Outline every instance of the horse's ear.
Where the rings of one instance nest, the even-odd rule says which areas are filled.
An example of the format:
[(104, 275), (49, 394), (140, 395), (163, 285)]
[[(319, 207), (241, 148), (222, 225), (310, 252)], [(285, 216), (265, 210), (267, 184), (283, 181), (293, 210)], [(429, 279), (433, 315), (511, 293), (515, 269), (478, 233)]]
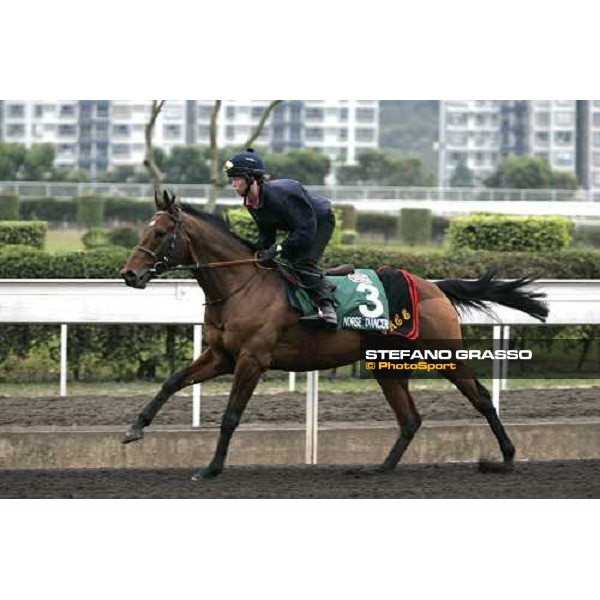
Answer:
[(176, 197), (174, 193), (167, 189), (166, 188), (163, 192), (163, 197), (164, 205), (167, 210), (171, 209), (175, 203)]
[(154, 196), (155, 203), (158, 210), (166, 210), (167, 206), (164, 199), (164, 195), (162, 191), (163, 190), (155, 189)]

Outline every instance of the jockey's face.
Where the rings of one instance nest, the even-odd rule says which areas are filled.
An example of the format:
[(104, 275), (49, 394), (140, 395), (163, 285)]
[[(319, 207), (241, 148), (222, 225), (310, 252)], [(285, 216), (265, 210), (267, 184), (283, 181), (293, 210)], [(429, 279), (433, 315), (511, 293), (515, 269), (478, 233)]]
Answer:
[(235, 176), (231, 178), (231, 185), (234, 190), (239, 196), (243, 197), (247, 196), (248, 186), (244, 177), (239, 176)]

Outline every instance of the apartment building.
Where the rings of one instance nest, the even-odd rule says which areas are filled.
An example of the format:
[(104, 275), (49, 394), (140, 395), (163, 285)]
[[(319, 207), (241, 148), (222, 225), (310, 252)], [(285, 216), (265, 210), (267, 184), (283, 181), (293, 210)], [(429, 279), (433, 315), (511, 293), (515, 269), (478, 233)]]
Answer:
[[(78, 168), (93, 178), (102, 173), (120, 166), (142, 164), (145, 148), (144, 129), (151, 111), (152, 101), (120, 100), (50, 100), (38, 101), (13, 100), (0, 102), (0, 140), (30, 146), (36, 143), (53, 143), (56, 148), (56, 165), (69, 169)], [(352, 164), (362, 150), (378, 148), (379, 126), (379, 102), (352, 100), (293, 100), (280, 103), (273, 112), (261, 135), (254, 143), (276, 153), (296, 148), (307, 148), (324, 153), (336, 164)], [(165, 104), (156, 122), (153, 141), (155, 146), (169, 152), (173, 147), (186, 144), (205, 145), (210, 144), (210, 119), (214, 102), (209, 100), (169, 100)], [(264, 100), (223, 100), (218, 120), (217, 141), (219, 147), (240, 146), (249, 138), (269, 102)]]
[[(591, 164), (582, 153), (584, 145), (593, 161), (592, 147), (594, 138), (590, 127), (593, 122), (593, 116), (597, 101), (547, 100), (469, 101), (441, 101), (440, 108), (439, 170), (441, 185), (448, 186), (457, 165), (462, 162), (472, 171), (476, 183), (480, 183), (496, 170), (503, 157), (514, 155), (526, 155), (546, 159), (553, 170), (565, 171), (577, 175), (584, 186), (584, 174), (589, 172)], [(585, 177), (594, 187), (593, 178)], [(600, 123), (597, 116), (598, 128), (600, 134)], [(597, 167), (600, 171), (600, 159)]]

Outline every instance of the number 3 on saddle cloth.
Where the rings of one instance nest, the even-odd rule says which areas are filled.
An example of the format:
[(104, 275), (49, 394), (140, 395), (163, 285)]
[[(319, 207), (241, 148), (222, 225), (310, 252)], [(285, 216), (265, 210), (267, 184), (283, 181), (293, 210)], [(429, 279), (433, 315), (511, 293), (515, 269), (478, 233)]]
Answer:
[[(384, 265), (376, 272), (369, 269), (356, 269), (343, 276), (324, 276), (334, 290), (339, 329), (346, 329), (379, 331), (383, 333), (400, 335), (409, 339), (415, 339), (419, 336), (418, 313), (418, 296), (416, 284), (411, 274), (403, 270)], [(303, 316), (314, 313), (315, 307), (305, 290), (297, 285), (296, 280), (287, 273), (282, 273), (288, 285), (288, 298), (293, 309)]]

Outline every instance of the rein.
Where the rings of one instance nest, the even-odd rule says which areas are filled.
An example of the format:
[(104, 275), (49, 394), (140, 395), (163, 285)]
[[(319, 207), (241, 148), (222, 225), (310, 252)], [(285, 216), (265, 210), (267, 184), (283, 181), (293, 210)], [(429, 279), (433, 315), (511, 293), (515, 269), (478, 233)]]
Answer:
[[(141, 245), (136, 245), (134, 250), (147, 254), (154, 259), (154, 263), (150, 270), (154, 274), (160, 275), (169, 271), (190, 270), (192, 273), (207, 269), (215, 269), (245, 265), (256, 265), (259, 269), (272, 270), (261, 265), (260, 260), (256, 254), (253, 258), (239, 259), (229, 261), (205, 263), (195, 263), (184, 265), (171, 265), (172, 257), (177, 243), (178, 237), (182, 234), (187, 244), (190, 245), (190, 240), (183, 230), (180, 213), (174, 214), (168, 211), (159, 211), (155, 215), (166, 214), (176, 224), (169, 238), (163, 244), (160, 250), (156, 252)], [(250, 277), (223, 298), (205, 301), (204, 305), (212, 305), (224, 302), (249, 284), (260, 271), (256, 269)], [(193, 258), (195, 258), (193, 250), (190, 249)]]

